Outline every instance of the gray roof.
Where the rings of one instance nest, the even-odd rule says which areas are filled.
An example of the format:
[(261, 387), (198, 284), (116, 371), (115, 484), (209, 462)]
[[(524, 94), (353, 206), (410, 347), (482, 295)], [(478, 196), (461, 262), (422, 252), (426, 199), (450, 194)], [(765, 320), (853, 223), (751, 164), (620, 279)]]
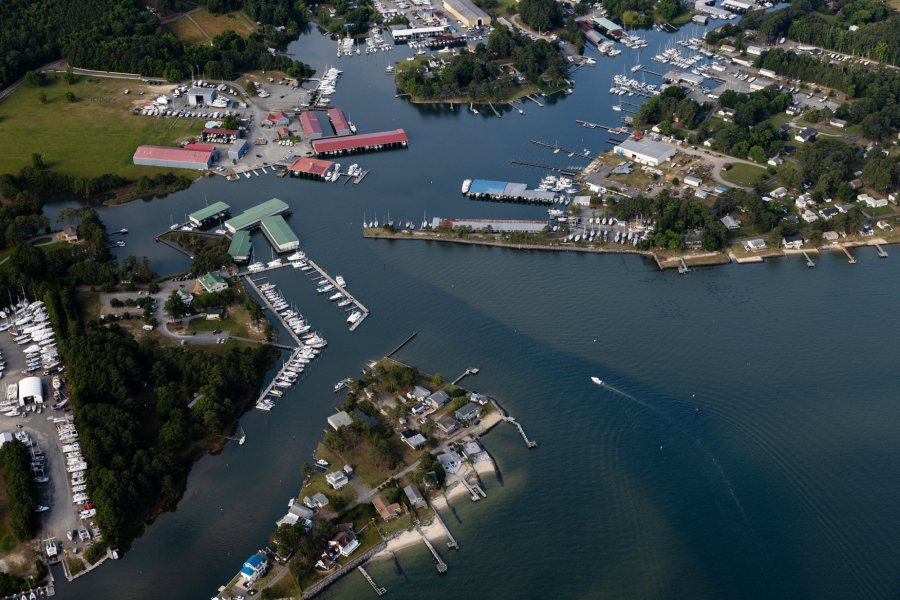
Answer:
[(432, 394), (428, 389), (421, 386), (416, 385), (411, 392), (413, 396), (421, 400), (426, 398)]
[(461, 418), (464, 416), (472, 414), (473, 412), (477, 414), (478, 405), (470, 402), (466, 405), (460, 409), (456, 411), (456, 415)]
[(427, 402), (431, 403), (434, 406), (440, 406), (448, 402), (450, 397), (445, 391), (439, 391), (432, 394), (427, 398)]
[(659, 159), (672, 151), (673, 148), (665, 144), (658, 142), (652, 142), (647, 144), (630, 139), (628, 139), (618, 145), (618, 147), (631, 152), (639, 153), (643, 156), (656, 159)]
[(341, 426), (348, 426), (352, 424), (352, 420), (346, 411), (342, 411), (332, 416), (328, 417), (328, 421), (331, 426), (335, 429)]
[(481, 9), (468, 0), (444, 0), (444, 4), (455, 11), (468, 20), (471, 20), (480, 18), (485, 21), (489, 21), (490, 17)]
[(425, 501), (419, 490), (415, 485), (409, 484), (411, 485), (406, 486), (403, 490), (409, 500), (414, 503), (421, 501)]

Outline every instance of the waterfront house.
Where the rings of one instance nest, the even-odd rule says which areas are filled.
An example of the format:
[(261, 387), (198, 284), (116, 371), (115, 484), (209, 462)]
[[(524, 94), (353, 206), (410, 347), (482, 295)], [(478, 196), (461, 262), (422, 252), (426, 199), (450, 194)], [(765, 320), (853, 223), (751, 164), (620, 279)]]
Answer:
[(892, 227), (890, 225), (886, 220), (880, 220), (876, 223), (878, 227), (885, 231), (892, 231)]
[(445, 404), (450, 401), (450, 397), (445, 391), (439, 391), (432, 394), (427, 398), (426, 403), (435, 409), (439, 408)]
[(205, 320), (221, 320), (224, 316), (224, 308), (212, 308), (206, 310), (206, 315)]
[(416, 508), (423, 508), (427, 507), (427, 503), (415, 484), (410, 484), (403, 489), (411, 505)]
[(764, 240), (760, 238), (748, 240), (742, 242), (745, 250), (749, 252), (762, 250), (766, 248), (766, 244)]
[(463, 456), (475, 462), (479, 461), (484, 453), (483, 449), (478, 443), (474, 441), (470, 441), (465, 443), (463, 447)]
[(349, 480), (346, 474), (341, 470), (339, 470), (334, 472), (326, 474), (326, 481), (333, 489), (337, 490), (348, 484)]
[(858, 231), (859, 234), (865, 237), (874, 235), (874, 229), (868, 223), (864, 223), (862, 227)]
[(402, 440), (410, 446), (411, 448), (416, 449), (420, 447), (426, 443), (427, 439), (416, 430), (406, 430), (400, 433)]
[(307, 507), (297, 503), (291, 505), (287, 514), (275, 523), (277, 527), (283, 524), (292, 525), (296, 524), (298, 521), (304, 523), (304, 525), (309, 524), (309, 528), (311, 528), (311, 520), (314, 515), (314, 511)]
[(245, 561), (239, 575), (245, 580), (249, 582), (254, 582), (265, 573), (268, 562), (266, 557), (258, 554), (254, 554)]
[(342, 426), (349, 426), (352, 424), (352, 420), (346, 411), (342, 411), (331, 416), (327, 419), (329, 424), (334, 430), (338, 430)]
[(456, 451), (451, 449), (449, 452), (437, 455), (437, 458), (446, 473), (454, 474), (457, 473), (462, 464), (462, 459)]
[(457, 428), (458, 424), (456, 420), (449, 416), (444, 416), (434, 420), (439, 430), (446, 434), (448, 434)]
[(827, 231), (823, 233), (823, 238), (828, 241), (834, 241), (838, 240), (840, 236), (837, 232), (831, 231)]
[(410, 400), (417, 400), (420, 402), (424, 401), (432, 394), (429, 390), (421, 386), (415, 385), (411, 391), (407, 393), (407, 398)]
[(198, 278), (198, 280), (207, 293), (215, 293), (223, 291), (228, 288), (226, 281), (219, 275), (212, 273), (208, 273)]
[(336, 559), (339, 555), (339, 550), (336, 548), (328, 548), (321, 556), (319, 560), (316, 564), (316, 567), (327, 571), (332, 569), (336, 563)]
[(72, 243), (77, 243), (80, 238), (80, 234), (79, 230), (77, 226), (69, 224), (64, 226), (61, 232), (57, 236), (58, 241), (64, 241)]
[(803, 237), (794, 235), (796, 236), (784, 236), (782, 240), (782, 244), (785, 248), (796, 249), (801, 249), (803, 245)]
[(387, 521), (395, 518), (402, 514), (403, 510), (401, 506), (398, 503), (388, 504), (387, 500), (380, 494), (371, 502), (383, 520)]
[(411, 413), (414, 417), (424, 412), (429, 408), (425, 403), (420, 403), (411, 408)]
[(458, 420), (463, 421), (471, 421), (477, 418), (478, 414), (478, 405), (470, 402), (466, 405), (460, 409), (456, 410), (455, 415)]
[(310, 508), (322, 508), (328, 504), (329, 500), (323, 493), (317, 493), (312, 496), (308, 496), (303, 498), (303, 504)]
[(338, 550), (341, 555), (346, 557), (353, 553), (360, 545), (352, 531), (341, 531), (328, 542), (328, 545)]

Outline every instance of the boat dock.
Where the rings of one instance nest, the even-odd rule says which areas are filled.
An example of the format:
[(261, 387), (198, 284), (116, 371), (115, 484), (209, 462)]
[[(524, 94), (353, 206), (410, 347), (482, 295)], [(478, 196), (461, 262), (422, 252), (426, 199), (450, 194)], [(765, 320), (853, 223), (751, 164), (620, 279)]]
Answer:
[[(330, 284), (334, 286), (335, 289), (343, 294), (345, 298), (351, 300), (351, 306), (357, 308), (362, 312), (362, 316), (354, 323), (350, 327), (350, 331), (354, 331), (364, 320), (369, 315), (369, 311), (353, 296), (342, 286), (340, 285), (312, 260), (307, 257), (306, 261), (311, 266), (323, 277), (328, 280)], [(352, 308), (347, 309), (352, 311)]]
[(370, 169), (367, 169), (358, 175), (354, 180), (354, 185), (358, 185), (363, 179), (370, 171)]
[(477, 368), (468, 368), (465, 372), (455, 379), (450, 385), (455, 385), (465, 377), (471, 374), (477, 374), (480, 370)]
[(510, 164), (515, 164), (554, 171), (559, 172), (564, 175), (575, 177), (578, 174), (566, 168), (562, 168), (543, 165), (528, 162), (524, 161), (514, 160), (510, 160)]
[(391, 352), (387, 354), (385, 358), (389, 358), (394, 354), (397, 352), (417, 335), (417, 332), (415, 332)]
[(532, 143), (549, 148), (563, 152), (570, 156), (578, 156), (589, 160), (593, 160), (593, 157), (576, 151), (566, 149), (555, 145), (549, 144), (535, 140), (531, 140)]
[(849, 260), (848, 262), (851, 264), (855, 264), (856, 262), (855, 258), (851, 256), (849, 252), (847, 249), (843, 244), (839, 244), (839, 245), (843, 251), (844, 251), (847, 256)]
[(525, 115), (525, 112), (521, 109), (515, 106), (512, 102), (508, 102), (509, 106), (514, 109), (518, 111), (520, 115)]
[(421, 528), (419, 523), (417, 521), (415, 524), (415, 528), (421, 536), (427, 546), (432, 553), (437, 563), (437, 568), (439, 573), (443, 573), (447, 571), (447, 566), (438, 553), (434, 547), (425, 535)]
[(500, 413), (503, 420), (516, 426), (525, 441), (527, 446), (529, 449), (537, 447), (536, 441), (529, 440), (526, 435), (524, 429), (514, 418), (510, 416), (508, 412), (500, 406), (498, 402), (493, 398), (489, 398), (489, 400)]
[(432, 506), (434, 509), (436, 520), (440, 523), (448, 537), (450, 541), (447, 542), (447, 546), (454, 549), (459, 550), (459, 545), (444, 522), (436, 508)]
[(539, 107), (543, 107), (544, 105), (531, 95), (526, 95), (522, 97), (530, 100), (536, 103)]
[(358, 569), (372, 586), (376, 593), (380, 596), (386, 593), (386, 589), (378, 586), (364, 568), (361, 564)]
[(286, 361), (278, 373), (264, 389), (256, 401), (258, 402), (262, 400), (275, 388), (275, 382), (279, 376), (284, 374), (290, 362), (297, 357), (300, 352), (299, 348), (293, 349), (293, 351), (288, 361)]
[(811, 267), (815, 267), (815, 263), (814, 262), (805, 250), (804, 249), (803, 253), (807, 261), (807, 266), (811, 268)]
[(267, 308), (276, 316), (283, 327), (289, 333), (296, 343), (298, 347), (303, 345), (299, 337), (293, 331), (288, 324), (274, 308), (270, 303), (268, 299), (261, 291), (252, 278), (251, 280), (249, 273), (243, 276), (245, 280), (253, 289), (262, 300)]
[(679, 257), (680, 263), (681, 263), (678, 269), (679, 274), (686, 274), (690, 272), (690, 270), (686, 264), (683, 257)]
[(640, 68), (638, 68), (636, 72), (644, 72), (661, 77), (664, 75), (652, 71), (643, 66), (640, 66)]
[(878, 256), (881, 258), (886, 258), (888, 257), (888, 253), (877, 243), (874, 244), (878, 251)]

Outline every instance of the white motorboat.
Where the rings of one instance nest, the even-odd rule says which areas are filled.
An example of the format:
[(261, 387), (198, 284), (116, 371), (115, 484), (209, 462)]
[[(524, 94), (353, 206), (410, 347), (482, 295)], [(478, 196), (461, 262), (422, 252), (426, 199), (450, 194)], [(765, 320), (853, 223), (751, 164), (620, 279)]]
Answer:
[(338, 292), (329, 297), (329, 301), (334, 301), (339, 300), (343, 298), (343, 294), (340, 292)]
[(591, 377), (591, 379), (594, 383), (598, 385), (602, 385), (604, 383), (599, 378), (595, 377)]
[(339, 275), (340, 276), (335, 277), (335, 281), (339, 286), (343, 287), (346, 285), (345, 281), (343, 277)]
[(347, 322), (352, 324), (357, 322), (362, 316), (362, 312), (360, 311), (355, 311), (347, 318)]

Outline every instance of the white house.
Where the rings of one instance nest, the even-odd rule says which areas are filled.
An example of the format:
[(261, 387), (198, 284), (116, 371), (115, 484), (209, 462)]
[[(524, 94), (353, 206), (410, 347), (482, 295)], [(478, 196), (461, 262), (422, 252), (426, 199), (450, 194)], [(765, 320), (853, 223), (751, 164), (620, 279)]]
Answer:
[(742, 242), (743, 246), (744, 246), (746, 251), (757, 251), (762, 250), (766, 248), (766, 244), (764, 240), (760, 238), (756, 238)]
[(321, 508), (327, 505), (329, 501), (325, 495), (321, 493), (317, 493), (312, 496), (308, 496), (303, 498), (303, 504), (310, 508)]
[(239, 575), (244, 579), (250, 582), (254, 582), (265, 572), (267, 565), (267, 558), (256, 553), (245, 561)]
[(333, 489), (337, 490), (348, 484), (349, 480), (346, 474), (341, 470), (339, 470), (334, 472), (326, 474), (326, 479), (327, 483), (333, 487)]
[(222, 277), (213, 273), (208, 273), (198, 278), (199, 282), (208, 293), (215, 293), (223, 291), (229, 287)]
[(811, 223), (819, 219), (818, 215), (817, 215), (808, 209), (806, 209), (801, 218), (808, 223)]
[(411, 448), (416, 449), (424, 445), (427, 441), (425, 437), (416, 430), (406, 430), (400, 433), (402, 440), (410, 446)]
[(867, 194), (861, 194), (856, 197), (860, 200), (865, 202), (868, 207), (872, 208), (876, 208), (886, 206), (889, 202), (885, 199), (879, 199), (873, 198)]
[(777, 167), (784, 163), (784, 159), (778, 156), (774, 156), (776, 157), (769, 158), (767, 162), (769, 165)]
[(786, 188), (780, 187), (771, 192), (771, 194), (774, 198), (779, 199), (786, 197), (788, 192)]
[(730, 216), (726, 216), (721, 219), (721, 221), (725, 226), (727, 230), (731, 231), (735, 230), (740, 229), (741, 225), (740, 221)]
[(795, 201), (795, 203), (798, 208), (805, 208), (813, 203), (810, 193), (805, 193), (799, 197)]
[(421, 386), (416, 385), (411, 391), (407, 393), (407, 399), (412, 400), (424, 401), (432, 394), (428, 389)]
[(796, 249), (801, 249), (803, 245), (803, 238), (799, 236), (784, 236), (782, 240), (782, 244), (785, 248)]

